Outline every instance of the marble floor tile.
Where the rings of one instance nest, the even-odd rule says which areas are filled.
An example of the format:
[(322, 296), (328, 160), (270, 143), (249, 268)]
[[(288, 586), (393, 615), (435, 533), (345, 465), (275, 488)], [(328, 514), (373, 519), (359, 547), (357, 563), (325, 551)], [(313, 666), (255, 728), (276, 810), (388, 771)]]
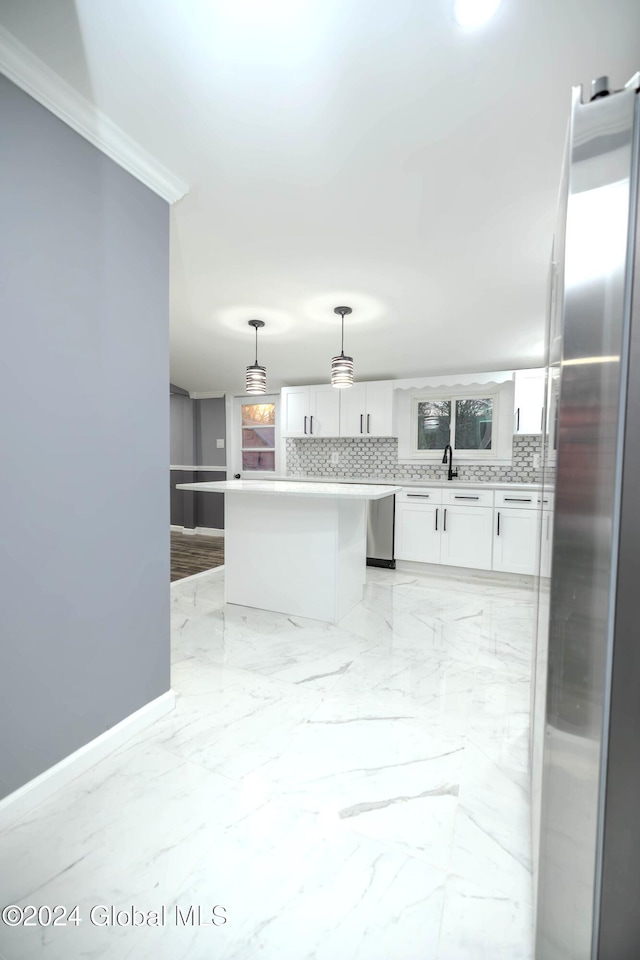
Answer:
[[(79, 904), (85, 922), (77, 926), (23, 929), (0, 927), (0, 960), (134, 960), (462, 960), (532, 960), (531, 855), (529, 829), (529, 699), (534, 623), (533, 584), (513, 578), (368, 568), (364, 600), (337, 625), (224, 604), (224, 570), (171, 585), (173, 710), (0, 835), (0, 895), (2, 902)], [(150, 911), (166, 906), (165, 926), (100, 926), (87, 920), (91, 905)], [(207, 921), (215, 904), (224, 907), (226, 923), (191, 924), (187, 908), (200, 906)]]

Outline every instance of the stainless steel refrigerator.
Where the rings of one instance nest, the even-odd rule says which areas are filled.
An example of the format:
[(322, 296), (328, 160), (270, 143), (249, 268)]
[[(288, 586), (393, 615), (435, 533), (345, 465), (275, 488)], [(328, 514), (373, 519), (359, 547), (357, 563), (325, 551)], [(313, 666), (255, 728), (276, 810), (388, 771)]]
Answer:
[(536, 960), (638, 960), (640, 954), (640, 244), (638, 236), (638, 172), (640, 145), (640, 73), (621, 91), (609, 91), (606, 77), (595, 81), (589, 94), (574, 88), (551, 271), (548, 340), (548, 406), (545, 471), (550, 492), (556, 491), (550, 588), (540, 587), (532, 745), (534, 856), (536, 903)]

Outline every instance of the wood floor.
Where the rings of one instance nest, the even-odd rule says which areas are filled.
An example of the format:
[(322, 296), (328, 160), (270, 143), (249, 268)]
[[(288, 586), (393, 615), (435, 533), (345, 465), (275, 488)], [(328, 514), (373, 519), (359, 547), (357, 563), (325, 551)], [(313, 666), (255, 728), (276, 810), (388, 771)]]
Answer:
[(224, 564), (224, 538), (198, 535), (191, 535), (171, 531), (171, 581), (181, 579)]

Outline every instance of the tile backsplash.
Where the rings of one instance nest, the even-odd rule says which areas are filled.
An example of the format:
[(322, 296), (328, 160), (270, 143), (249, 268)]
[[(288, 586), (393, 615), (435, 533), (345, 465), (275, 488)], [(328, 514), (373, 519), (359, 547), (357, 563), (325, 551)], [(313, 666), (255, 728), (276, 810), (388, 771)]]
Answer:
[[(398, 442), (396, 438), (357, 438), (353, 439), (308, 438), (286, 440), (287, 474), (291, 476), (403, 480), (446, 480), (448, 467), (440, 463), (398, 463)], [(458, 469), (458, 480), (476, 482), (534, 482), (542, 480), (542, 470), (533, 466), (534, 455), (541, 453), (541, 435), (520, 435), (513, 438), (513, 459), (511, 465), (457, 464), (454, 452), (454, 469)], [(338, 454), (338, 463), (332, 463), (333, 454)]]

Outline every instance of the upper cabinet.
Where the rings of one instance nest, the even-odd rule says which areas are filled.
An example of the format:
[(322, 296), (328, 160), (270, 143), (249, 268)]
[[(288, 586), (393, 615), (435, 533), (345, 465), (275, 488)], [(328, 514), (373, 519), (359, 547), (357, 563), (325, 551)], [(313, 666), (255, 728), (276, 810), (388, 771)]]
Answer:
[(514, 433), (518, 435), (523, 434), (541, 434), (543, 430), (545, 379), (545, 368), (521, 370), (515, 372)]
[(328, 384), (311, 386), (284, 387), (281, 391), (282, 436), (286, 438), (323, 437), (380, 437), (393, 435), (393, 381), (372, 381), (355, 384), (351, 387), (338, 389)]
[(323, 385), (287, 387), (281, 389), (281, 402), (282, 436), (291, 438), (302, 437), (339, 437), (340, 417), (340, 391), (328, 384)]
[(354, 384), (351, 388), (341, 389), (340, 416), (340, 437), (386, 437), (393, 436), (393, 381), (371, 381)]

